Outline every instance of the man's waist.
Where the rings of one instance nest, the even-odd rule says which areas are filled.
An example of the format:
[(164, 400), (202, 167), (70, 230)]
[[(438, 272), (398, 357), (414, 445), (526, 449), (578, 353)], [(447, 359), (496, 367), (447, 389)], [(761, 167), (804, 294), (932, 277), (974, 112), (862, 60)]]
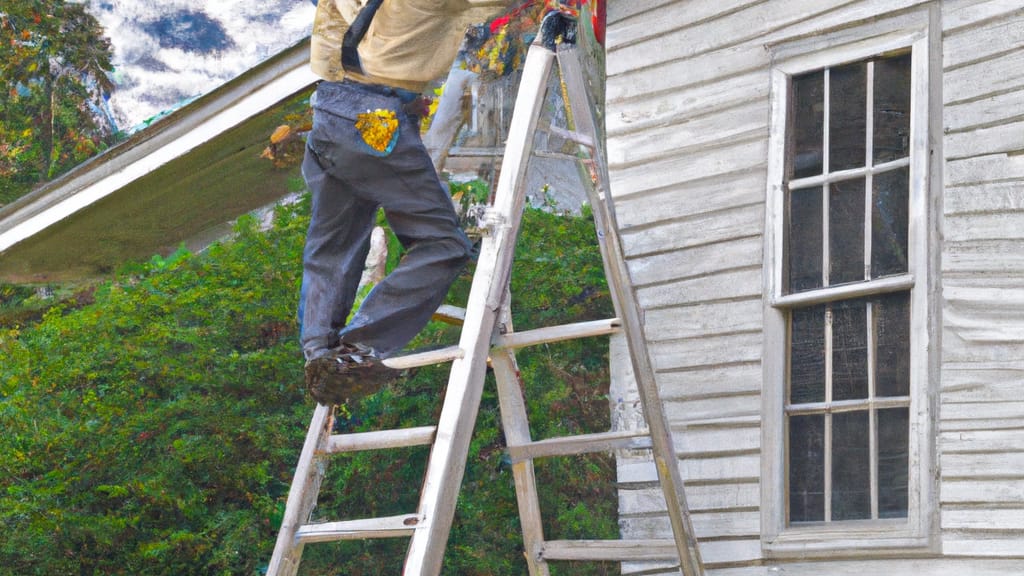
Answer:
[(370, 87), (371, 90), (379, 90), (386, 89), (398, 92), (409, 94), (413, 97), (420, 95), (428, 87), (426, 82), (391, 79), (356, 73), (351, 71), (346, 71), (344, 75), (343, 82), (350, 82), (364, 86)]
[(398, 86), (377, 82), (371, 82), (364, 78), (363, 79), (354, 77), (356, 75), (348, 74), (340, 83), (346, 85), (368, 92), (390, 97), (396, 97), (404, 103), (412, 101), (420, 97), (421, 93), (417, 92)]

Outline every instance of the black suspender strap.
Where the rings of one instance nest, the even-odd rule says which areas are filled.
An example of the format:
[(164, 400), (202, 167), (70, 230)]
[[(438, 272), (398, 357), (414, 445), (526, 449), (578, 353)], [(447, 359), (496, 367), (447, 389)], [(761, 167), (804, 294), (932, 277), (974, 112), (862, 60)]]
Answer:
[(375, 14), (384, 0), (369, 0), (351, 24), (344, 35), (341, 58), (344, 69), (348, 71), (360, 74), (364, 74), (358, 52), (358, 46), (365, 35)]

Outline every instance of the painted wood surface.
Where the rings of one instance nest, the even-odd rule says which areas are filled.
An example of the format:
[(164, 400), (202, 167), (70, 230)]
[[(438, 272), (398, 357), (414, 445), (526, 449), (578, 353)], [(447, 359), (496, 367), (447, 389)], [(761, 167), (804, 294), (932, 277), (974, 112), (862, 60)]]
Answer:
[[(1024, 5), (1018, 0), (635, 0), (608, 3), (607, 112), (608, 155), (619, 227), (656, 364), (660, 389), (673, 427), (694, 520), (710, 575), (729, 576), (784, 574), (1024, 574), (1024, 295), (1024, 89)], [(856, 28), (881, 16), (908, 23), (935, 6), (942, 45), (939, 77), (941, 132), (931, 134), (942, 154), (932, 216), (941, 220), (942, 237), (928, 248), (938, 254), (936, 308), (940, 319), (935, 426), (941, 488), (937, 546), (928, 559), (881, 558), (823, 563), (766, 560), (759, 540), (763, 341), (761, 307), (771, 56), (765, 45), (783, 42), (795, 52), (859, 41)], [(649, 486), (654, 474), (642, 451), (619, 452), (620, 507), (623, 531), (641, 537), (664, 537), (663, 503)], [(621, 426), (639, 425), (629, 416), (628, 371), (618, 369), (615, 404)], [(657, 564), (625, 563), (623, 573), (658, 574)]]
[(941, 507), (942, 549), (947, 555), (1024, 557), (1024, 412), (1019, 393), (1024, 387), (1024, 262), (1019, 256), (1024, 245), (1024, 59), (1024, 5), (1015, 1), (953, 2), (944, 13), (945, 32), (943, 44), (944, 153), (947, 179), (943, 199), (944, 244), (942, 248), (943, 306), (941, 413), (938, 444), (942, 474)]

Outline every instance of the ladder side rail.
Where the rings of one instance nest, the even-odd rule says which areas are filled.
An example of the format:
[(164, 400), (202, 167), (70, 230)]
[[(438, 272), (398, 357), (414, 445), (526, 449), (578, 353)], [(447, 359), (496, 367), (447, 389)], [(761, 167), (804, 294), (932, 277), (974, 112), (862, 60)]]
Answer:
[[(610, 192), (606, 187), (608, 180), (607, 166), (603, 159), (603, 146), (593, 150), (594, 169), (598, 172), (592, 186), (583, 183), (594, 209), (596, 225), (600, 226), (599, 237), (612, 295), (616, 302), (616, 311), (623, 324), (645, 416), (648, 422), (656, 468), (665, 498), (684, 576), (703, 576), (704, 570), (688, 509), (685, 492), (671, 431), (665, 418), (657, 385), (653, 364), (643, 328), (642, 312), (636, 300), (629, 272), (622, 256), (622, 247), (611, 206)], [(566, 104), (575, 107), (575, 122), (590, 122), (586, 128), (596, 135), (576, 47), (559, 48), (559, 65), (570, 101)]]
[(304, 545), (296, 539), (297, 534), (302, 525), (307, 521), (317, 500), (319, 485), (323, 475), (322, 467), (317, 465), (317, 455), (333, 424), (333, 408), (318, 403), (304, 442), (286, 503), (286, 510), (267, 572), (267, 576), (296, 576)]
[[(492, 349), (491, 360), (497, 387), (502, 424), (507, 445), (510, 450), (516, 446), (529, 445), (532, 441), (522, 382), (513, 348)], [(549, 576), (549, 568), (542, 555), (545, 543), (538, 489), (533, 461), (525, 459), (513, 463), (512, 467), (524, 545), (524, 553), (530, 576)], [(511, 295), (507, 293), (500, 320), (501, 331), (507, 334), (513, 331), (510, 307)]]
[[(596, 234), (598, 239), (605, 271), (607, 277), (616, 265), (608, 246), (607, 230), (615, 228), (615, 220), (607, 214), (604, 205), (610, 200), (606, 195), (608, 191), (596, 188), (598, 182), (607, 177), (607, 171), (603, 165), (603, 146), (597, 142), (599, 132), (592, 114), (581, 67), (579, 61), (580, 48), (572, 44), (560, 44), (557, 48), (557, 55), (563, 100), (567, 112), (568, 132), (578, 135), (585, 135), (590, 137), (595, 146), (579, 145), (580, 155), (575, 158), (581, 182), (592, 208)], [(621, 319), (624, 315), (619, 307), (624, 298), (619, 292), (621, 287), (609, 280), (608, 287), (616, 316)], [(583, 156), (589, 156), (590, 164), (586, 163)]]
[(466, 313), (459, 345), (465, 352), (465, 357), (454, 360), (438, 425), (437, 438), (430, 455), (418, 512), (425, 517), (426, 526), (418, 528), (411, 538), (404, 571), (404, 576), (435, 576), (439, 574), (466, 464), (469, 446), (482, 392), (490, 341), (501, 300), (506, 287), (525, 196), (522, 190), (535, 127), (540, 114), (545, 86), (554, 58), (553, 52), (532, 45), (527, 56), (517, 98), (492, 213), (498, 222), (490, 234), (484, 237), (466, 308)]

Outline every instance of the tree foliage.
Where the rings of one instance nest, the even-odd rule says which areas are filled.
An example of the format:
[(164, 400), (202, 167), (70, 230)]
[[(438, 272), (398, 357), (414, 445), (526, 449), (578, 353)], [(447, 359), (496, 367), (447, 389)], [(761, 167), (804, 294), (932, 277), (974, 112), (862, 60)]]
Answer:
[(105, 108), (105, 100), (114, 88), (107, 74), (112, 71), (110, 43), (96, 19), (87, 11), (85, 4), (60, 0), (33, 0), (7, 3), (0, 10), (0, 75), (4, 80), (4, 88), (0, 95), (0, 204), (9, 202), (30, 190), (34, 185), (53, 178), (109, 146), (115, 138), (115, 129)]
[[(289, 485), (313, 406), (303, 393), (302, 366), (294, 319), (301, 267), (301, 252), (309, 208), (308, 199), (279, 209), (271, 230), (262, 232), (254, 218), (241, 218), (234, 238), (195, 256), (183, 250), (131, 268), (93, 292), (90, 304), (57, 306), (32, 326), (0, 328), (0, 549), (0, 576), (71, 574), (254, 575), (266, 568), (280, 522)], [(526, 214), (513, 282), (517, 329), (611, 315), (591, 222), (585, 217), (565, 217), (529, 208)], [(445, 565), (445, 574), (520, 575), (525, 573), (511, 470), (504, 451), (496, 398), (490, 382), (485, 393)], [(607, 340), (595, 339), (541, 347), (519, 355), (535, 438), (607, 427)], [(414, 510), (427, 451), (343, 455), (331, 463), (316, 515), (330, 520)], [(614, 537), (617, 531), (611, 457), (544, 459), (537, 468), (548, 537)], [(436, 418), (447, 372), (442, 366), (415, 370), (389, 388), (341, 411), (340, 429), (353, 430), (427, 424)], [(301, 573), (315, 575), (398, 573), (405, 539), (307, 545)], [(437, 323), (422, 332), (418, 344), (451, 343), (454, 327)], [(562, 566), (560, 574), (606, 574), (609, 566)], [(453, 304), (464, 304), (469, 282), (468, 271), (449, 294)]]

